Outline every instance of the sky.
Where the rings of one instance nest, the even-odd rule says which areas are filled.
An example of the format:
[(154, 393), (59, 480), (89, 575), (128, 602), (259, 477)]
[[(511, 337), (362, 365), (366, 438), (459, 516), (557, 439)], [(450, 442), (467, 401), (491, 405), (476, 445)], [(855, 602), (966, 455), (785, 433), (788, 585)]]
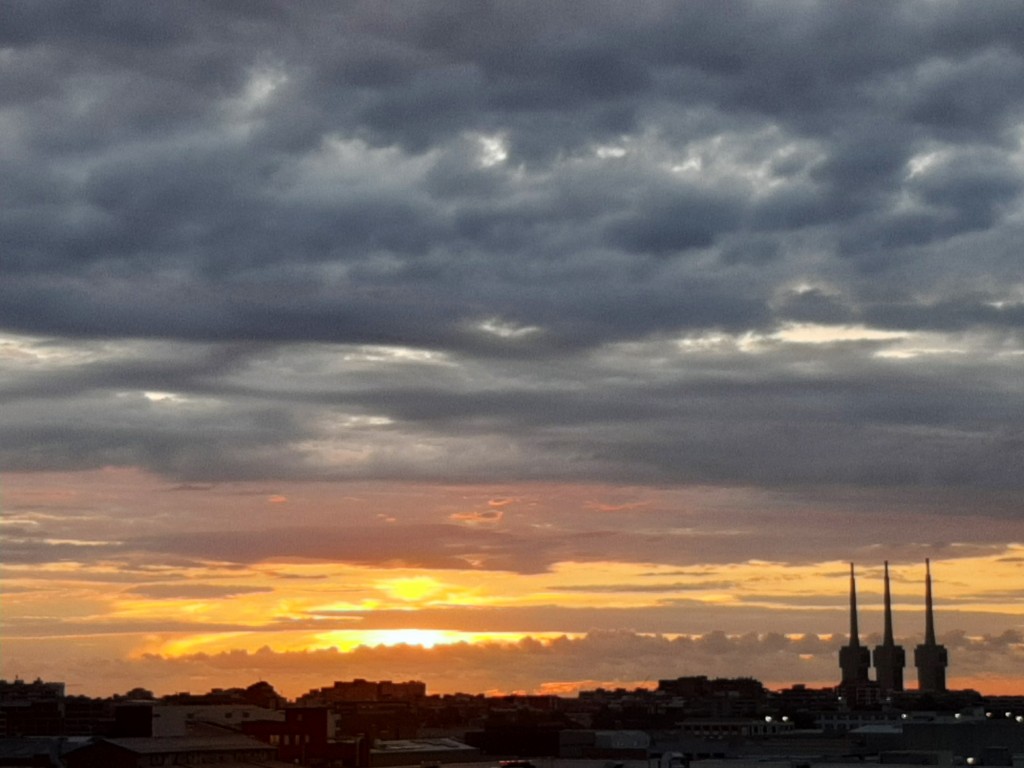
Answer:
[(896, 637), (910, 651), (923, 637), (924, 558), (932, 558), (938, 637), (949, 649), (951, 686), (1024, 693), (1024, 7), (1004, 2), (658, 2), (512, 0), (167, 2), (11, 0), (0, 5), (0, 675), (67, 681), (69, 693), (106, 695), (140, 685), (162, 694), (268, 681), (289, 697), (341, 679), (423, 679), (430, 692), (576, 691), (599, 686), (638, 686), (681, 675), (753, 676), (774, 687), (838, 683), (837, 651), (848, 631), (848, 562), (857, 563), (862, 642), (879, 642), (883, 562), (891, 562)]

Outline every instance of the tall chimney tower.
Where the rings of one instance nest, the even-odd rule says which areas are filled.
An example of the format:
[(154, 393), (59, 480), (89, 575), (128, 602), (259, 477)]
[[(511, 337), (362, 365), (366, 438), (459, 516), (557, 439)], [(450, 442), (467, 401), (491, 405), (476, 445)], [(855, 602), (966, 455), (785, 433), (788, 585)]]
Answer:
[(856, 686), (869, 682), (870, 654), (869, 649), (860, 645), (858, 626), (854, 564), (850, 562), (850, 636), (849, 643), (840, 649), (839, 658), (839, 664), (842, 673), (841, 686)]
[(915, 665), (917, 669), (919, 690), (931, 692), (946, 692), (945, 670), (948, 665), (948, 655), (947, 650), (943, 645), (937, 644), (934, 626), (932, 592), (930, 570), (930, 560), (926, 559), (926, 619), (924, 643), (919, 645), (915, 648)]
[(873, 659), (876, 672), (876, 679), (883, 692), (904, 691), (903, 673), (906, 663), (906, 655), (903, 647), (895, 644), (893, 635), (890, 581), (887, 560), (884, 565), (884, 634), (882, 644), (875, 647), (873, 655)]

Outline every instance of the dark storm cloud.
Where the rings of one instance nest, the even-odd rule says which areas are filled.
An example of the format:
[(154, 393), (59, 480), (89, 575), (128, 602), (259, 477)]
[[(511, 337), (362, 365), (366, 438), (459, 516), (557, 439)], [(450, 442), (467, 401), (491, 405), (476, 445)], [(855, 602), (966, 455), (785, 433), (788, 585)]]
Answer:
[[(674, 344), (651, 344), (637, 360), (535, 362), (527, 372), (516, 360), (479, 366), (466, 361), (457, 367), (414, 362), (362, 365), (311, 352), (300, 368), (280, 350), (263, 349), (233, 359), (230, 350), (165, 360), (112, 362), (77, 366), (0, 385), (0, 398), (10, 405), (0, 417), (6, 438), (1, 450), (8, 469), (89, 468), (130, 463), (193, 480), (260, 477), (387, 478), (431, 477), (438, 471), (431, 457), (424, 460), (395, 449), (405, 440), (429, 437), (452, 452), (444, 474), (467, 481), (486, 477), (512, 457), (502, 473), (525, 479), (557, 479), (568, 474), (596, 479), (776, 484), (807, 482), (1013, 487), (1021, 446), (1014, 365), (968, 358), (956, 366), (924, 360), (909, 366), (873, 358), (878, 342), (843, 342), (810, 352), (772, 343), (764, 354), (695, 355), (643, 372), (645, 357), (672, 359)], [(358, 464), (334, 463), (306, 444), (318, 440), (362, 453)], [(464, 452), (463, 446), (496, 444), (516, 453)], [(809, 364), (823, 369), (813, 378), (802, 373)], [(346, 426), (329, 427), (341, 415)]]
[[(1024, 316), (1019, 251), (1024, 163), (1024, 10), (1004, 3), (911, 2), (894, 6), (827, 3), (622, 4), (596, 1), (570, 4), (469, 2), (199, 3), (7, 3), (1, 12), (0, 329), (29, 337), (0, 361), (4, 468), (34, 470), (136, 465), (187, 481), (239, 478), (596, 478), (649, 483), (834, 484), (1018, 488), (1024, 449), (1017, 372)], [(789, 322), (864, 326), (905, 335), (798, 345), (776, 336)], [(432, 360), (359, 362), (378, 348), (435, 356)], [(36, 363), (19, 366), (24, 344)]]

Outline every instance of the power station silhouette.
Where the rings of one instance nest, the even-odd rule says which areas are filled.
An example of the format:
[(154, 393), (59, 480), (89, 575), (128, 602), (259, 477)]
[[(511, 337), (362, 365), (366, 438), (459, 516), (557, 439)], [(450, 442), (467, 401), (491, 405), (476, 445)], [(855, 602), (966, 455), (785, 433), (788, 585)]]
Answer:
[[(903, 672), (906, 665), (906, 654), (902, 646), (894, 642), (889, 570), (887, 560), (884, 567), (884, 630), (882, 643), (876, 646), (873, 653), (860, 643), (857, 609), (856, 582), (853, 563), (850, 564), (850, 636), (848, 644), (840, 648), (839, 659), (841, 674), (840, 689), (856, 699), (863, 699), (872, 689), (884, 695), (904, 690)], [(926, 573), (925, 596), (926, 608), (924, 642), (915, 648), (914, 659), (918, 680), (918, 689), (923, 692), (942, 693), (946, 692), (946, 669), (948, 665), (948, 650), (936, 641), (934, 624), (930, 560), (926, 559)], [(876, 675), (875, 682), (869, 678), (873, 659)]]

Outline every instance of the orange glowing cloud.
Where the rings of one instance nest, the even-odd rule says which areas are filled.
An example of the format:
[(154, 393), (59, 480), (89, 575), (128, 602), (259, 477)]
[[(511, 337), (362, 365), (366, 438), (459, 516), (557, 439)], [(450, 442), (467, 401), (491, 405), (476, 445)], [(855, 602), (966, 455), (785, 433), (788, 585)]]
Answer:
[[(196, 654), (243, 654), (254, 664), (291, 664), (334, 647), (344, 664), (380, 660), (358, 648), (417, 646), (437, 652), (419, 660), (440, 675), (444, 647), (486, 648), (474, 690), (560, 684), (589, 679), (635, 681), (636, 670), (607, 667), (642, 648), (651, 654), (647, 671), (671, 664), (666, 646), (637, 637), (704, 637), (700, 644), (670, 646), (709, 666), (694, 673), (774, 675), (772, 682), (830, 682), (834, 676), (833, 651), (847, 626), (848, 563), (833, 557), (794, 561), (728, 557), (733, 540), (751, 539), (750, 520), (722, 512), (708, 522), (686, 510), (685, 495), (536, 485), (506, 496), (485, 488), (445, 487), (433, 505), (424, 505), (422, 487), (379, 490), (376, 497), (364, 488), (289, 484), (274, 494), (253, 483), (174, 487), (137, 471), (107, 470), (80, 477), (53, 476), (53, 493), (35, 487), (40, 478), (5, 478), (3, 659), (4, 671), (56, 669), (54, 659), (93, 659), (77, 668), (87, 685), (98, 685), (103, 658), (131, 665), (147, 654), (159, 656), (168, 676), (205, 665)], [(1024, 582), (1024, 544), (954, 544), (934, 549), (911, 543), (889, 554), (897, 637), (908, 646), (917, 641), (923, 625), (923, 556), (931, 555), (939, 633), (951, 650), (950, 680), (979, 681), (974, 687), (994, 691), (998, 680), (1016, 680), (1024, 646), (1014, 632), (1024, 621), (1018, 585)], [(881, 554), (864, 547), (856, 552), (862, 630), (867, 641), (881, 630)], [(598, 629), (586, 644), (569, 644), (562, 670), (537, 666), (529, 680), (512, 672), (534, 653), (564, 650), (558, 637), (577, 638)], [(811, 532), (819, 521), (808, 513), (793, 513), (786, 523)], [(765, 666), (757, 654), (771, 655), (788, 653), (786, 667)], [(183, 519), (180, 511), (199, 499), (205, 512)], [(996, 521), (994, 530), (1012, 542), (1013, 524)], [(734, 496), (718, 491), (715, 503), (728, 510)], [(755, 649), (746, 657), (728, 650), (744, 643)], [(712, 648), (734, 667), (716, 667)], [(637, 631), (627, 639), (613, 633), (625, 626)], [(960, 529), (941, 528), (951, 539)], [(297, 515), (309, 526), (292, 525)]]
[(586, 502), (586, 508), (602, 512), (617, 512), (635, 510), (650, 506), (650, 502), (644, 501), (633, 502), (616, 504), (604, 503), (594, 501)]

